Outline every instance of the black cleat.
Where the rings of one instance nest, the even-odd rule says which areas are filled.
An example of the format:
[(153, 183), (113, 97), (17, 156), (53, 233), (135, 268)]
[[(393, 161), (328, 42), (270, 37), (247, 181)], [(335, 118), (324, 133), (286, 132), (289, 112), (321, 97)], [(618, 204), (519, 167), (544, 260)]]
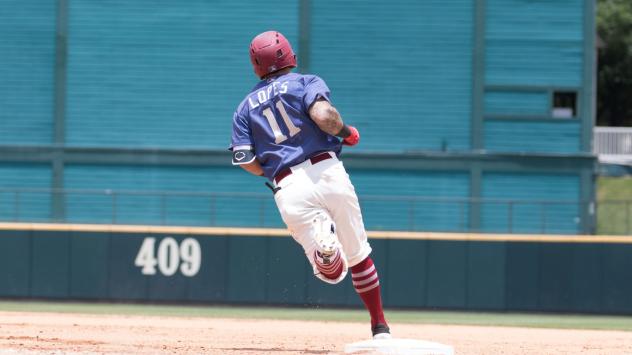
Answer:
[(389, 339), (391, 338), (390, 329), (387, 324), (379, 323), (372, 328), (372, 331), (373, 339), (377, 340), (380, 339)]

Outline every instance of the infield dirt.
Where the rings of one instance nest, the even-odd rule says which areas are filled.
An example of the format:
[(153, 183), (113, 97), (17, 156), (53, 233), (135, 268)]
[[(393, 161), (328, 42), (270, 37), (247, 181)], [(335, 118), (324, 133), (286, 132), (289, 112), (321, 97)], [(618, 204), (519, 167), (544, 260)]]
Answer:
[[(368, 326), (358, 323), (248, 319), (189, 318), (179, 317), (98, 315), (58, 313), (42, 313), (0, 312), (0, 353), (23, 354), (83, 354), (87, 353), (110, 354), (154, 354), (158, 353), (183, 354), (342, 354), (345, 344), (368, 339), (370, 334)], [(439, 325), (391, 324), (394, 337), (420, 339), (452, 345), (456, 354), (632, 354), (632, 332), (616, 331), (545, 329), (527, 328)]]

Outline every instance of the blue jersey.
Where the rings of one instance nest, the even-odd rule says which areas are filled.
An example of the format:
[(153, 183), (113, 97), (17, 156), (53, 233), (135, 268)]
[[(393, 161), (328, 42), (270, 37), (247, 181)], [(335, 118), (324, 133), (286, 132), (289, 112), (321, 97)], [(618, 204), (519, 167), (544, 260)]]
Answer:
[(303, 75), (295, 73), (289, 73), (259, 82), (240, 104), (234, 114), (232, 138), (230, 149), (239, 146), (251, 146), (254, 150), (256, 158), (260, 162), (266, 177), (271, 180), (282, 170), (302, 162), (319, 152), (328, 151), (334, 151), (337, 155), (342, 147), (339, 139), (322, 131), (309, 116), (308, 111), (314, 101), (320, 97), (329, 101), (331, 96), (329, 90), (322, 78), (312, 75)]

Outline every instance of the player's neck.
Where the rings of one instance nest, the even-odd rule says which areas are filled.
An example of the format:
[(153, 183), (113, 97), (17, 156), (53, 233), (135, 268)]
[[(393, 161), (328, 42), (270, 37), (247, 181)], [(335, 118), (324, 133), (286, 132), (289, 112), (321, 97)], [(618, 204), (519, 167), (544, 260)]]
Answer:
[(293, 68), (284, 68), (280, 70), (272, 73), (264, 77), (263, 80), (266, 80), (273, 79), (280, 76), (284, 75), (291, 72)]

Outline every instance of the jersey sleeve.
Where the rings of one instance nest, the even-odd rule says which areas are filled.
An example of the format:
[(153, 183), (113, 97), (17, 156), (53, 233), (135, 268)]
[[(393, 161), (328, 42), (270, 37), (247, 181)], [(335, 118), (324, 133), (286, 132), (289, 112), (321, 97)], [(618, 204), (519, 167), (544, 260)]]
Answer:
[(326, 84), (322, 79), (317, 76), (313, 76), (306, 81), (304, 89), (304, 94), (303, 99), (306, 110), (308, 110), (315, 101), (320, 97), (330, 101), (330, 91)]
[(254, 146), (251, 132), (250, 127), (246, 118), (241, 115), (236, 111), (233, 117), (233, 128), (231, 140), (231, 144), (228, 150), (233, 150), (234, 147), (239, 146)]

